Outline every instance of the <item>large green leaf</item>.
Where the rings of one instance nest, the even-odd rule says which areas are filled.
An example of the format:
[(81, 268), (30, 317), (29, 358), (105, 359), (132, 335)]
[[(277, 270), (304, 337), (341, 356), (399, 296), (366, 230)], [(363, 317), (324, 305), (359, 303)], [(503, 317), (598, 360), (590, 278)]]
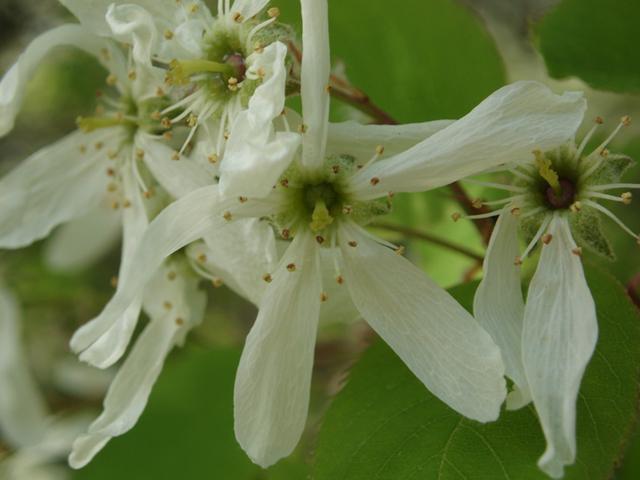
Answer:
[(551, 76), (561, 78), (572, 75), (580, 77), (595, 88), (620, 92), (640, 92), (640, 49), (638, 45), (638, 29), (640, 25), (640, 3), (636, 0), (566, 0), (544, 17), (538, 30), (540, 48)]
[[(498, 422), (483, 424), (464, 418), (428, 392), (388, 346), (379, 340), (363, 357), (353, 370), (348, 384), (335, 400), (322, 426), (315, 464), (316, 480), (394, 479), (431, 480), (463, 479), (504, 480), (549, 480), (535, 465), (546, 446), (533, 406), (511, 412), (503, 411)], [(637, 417), (638, 374), (640, 369), (640, 334), (638, 313), (618, 283), (599, 267), (586, 267), (586, 273), (598, 310), (600, 333), (597, 348), (583, 379), (578, 404), (578, 458), (574, 465), (566, 468), (565, 480), (606, 480), (619, 456)], [(451, 292), (466, 308), (470, 308), (476, 284), (468, 284)]]
[[(329, 22), (332, 59), (344, 60), (346, 74), (352, 84), (367, 93), (375, 103), (403, 123), (449, 118), (458, 118), (466, 114), (482, 100), (505, 83), (503, 64), (493, 41), (480, 21), (467, 9), (454, 0), (408, 0), (397, 4), (385, 0), (329, 0)], [(293, 24), (300, 33), (299, 0), (272, 0), (273, 4), (281, 8), (281, 21)]]

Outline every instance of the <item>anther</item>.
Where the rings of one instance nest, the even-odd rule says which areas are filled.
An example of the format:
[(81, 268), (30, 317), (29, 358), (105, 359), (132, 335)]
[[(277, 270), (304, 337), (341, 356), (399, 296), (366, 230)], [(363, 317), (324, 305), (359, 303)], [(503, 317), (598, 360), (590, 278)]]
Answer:
[(621, 123), (625, 126), (629, 126), (631, 123), (631, 118), (628, 116), (626, 116), (621, 119)]
[(462, 216), (460, 213), (456, 212), (451, 215), (451, 218), (455, 221), (453, 222), (457, 222)]
[(288, 239), (290, 236), (290, 231), (289, 229), (286, 229), (282, 230), (281, 234), (283, 238)]
[(219, 158), (217, 154), (212, 154), (208, 156), (208, 161), (213, 164), (217, 163), (217, 162)]
[(172, 306), (171, 302), (167, 301), (164, 301), (163, 303), (163, 307), (167, 309), (171, 309), (172, 307)]
[(522, 212), (520, 207), (515, 207), (510, 210), (510, 211), (512, 215), (516, 216), (520, 216)]
[(156, 111), (152, 112), (151, 117), (153, 120), (160, 121), (162, 117), (161, 116), (159, 110), (154, 110)]
[(328, 295), (324, 292), (319, 295), (319, 300), (322, 302), (324, 302), (328, 300)]
[(111, 176), (115, 175), (115, 170), (112, 168), (107, 168), (106, 171), (107, 175)]
[(399, 246), (395, 251), (397, 254), (402, 255), (405, 253), (405, 249), (404, 246)]
[(124, 120), (124, 115), (120, 112), (118, 112), (114, 114), (114, 119), (118, 122), (122, 123)]
[(266, 77), (266, 70), (265, 72), (264, 68), (261, 67), (257, 69), (256, 73), (258, 76), (258, 77), (262, 78)]
[(594, 122), (598, 125), (602, 125), (604, 123), (604, 119), (600, 116), (597, 116), (594, 120)]
[(125, 208), (129, 208), (131, 206), (131, 202), (128, 200), (126, 199), (122, 201), (122, 206)]
[(188, 118), (187, 121), (188, 125), (191, 127), (195, 127), (197, 123), (198, 119), (193, 113), (191, 113)]
[(523, 262), (518, 255), (515, 258), (514, 265), (517, 266), (522, 265), (523, 263)]
[(117, 201), (113, 201), (115, 202), (112, 202), (111, 207), (112, 210), (117, 210), (119, 207), (119, 203)]
[(238, 12), (235, 12), (232, 17), (233, 21), (239, 24), (243, 22), (244, 20), (244, 18), (242, 14)]
[(280, 14), (280, 13), (279, 9), (274, 7), (275, 8), (270, 8), (267, 13), (270, 18), (277, 18)]
[(324, 86), (324, 91), (327, 93), (331, 93), (333, 88), (330, 84), (328, 84)]
[(175, 319), (175, 323), (179, 326), (182, 326), (184, 323), (184, 319), (180, 318), (182, 317), (178, 317)]
[(384, 147), (379, 145), (377, 146), (376, 147), (376, 153), (379, 154), (379, 155), (384, 153)]
[(206, 255), (203, 253), (199, 253), (196, 258), (197, 258), (198, 261), (202, 263), (205, 263), (207, 259)]
[(371, 185), (375, 186), (376, 185), (380, 182), (380, 179), (377, 177), (373, 177), (370, 181)]
[(265, 46), (260, 42), (255, 42), (254, 47), (254, 51), (259, 54), (262, 54), (264, 51)]
[(339, 165), (338, 167), (337, 165), (332, 167), (332, 170), (334, 174), (338, 174), (339, 172)]
[(118, 282), (118, 278), (117, 276), (113, 276), (110, 280), (110, 285), (115, 288), (116, 287), (117, 287)]
[(304, 124), (300, 124), (297, 129), (299, 133), (306, 133), (308, 129), (308, 126)]
[(232, 219), (232, 213), (231, 215), (230, 211), (226, 211), (223, 216), (224, 219), (228, 221), (231, 221)]
[(168, 141), (172, 139), (173, 139), (173, 132), (171, 131), (167, 131), (162, 134), (163, 138), (163, 139)]
[(178, 152), (176, 151), (175, 150), (172, 156), (171, 155), (171, 160), (176, 161), (180, 160), (180, 156)]
[(348, 245), (355, 248), (356, 246), (357, 248), (358, 243), (355, 241), (350, 241), (349, 240)]
[(104, 145), (105, 144), (101, 141), (97, 141), (99, 142), (96, 142), (94, 146), (95, 146), (96, 150), (101, 150)]
[(247, 197), (239, 196), (238, 199), (241, 203), (244, 203), (248, 201), (248, 198)]
[(135, 153), (135, 155), (136, 159), (141, 160), (142, 160), (145, 154), (145, 151), (141, 149), (137, 149)]
[(217, 288), (222, 286), (223, 284), (223, 283), (222, 279), (218, 277), (214, 277), (212, 280), (213, 285)]
[(630, 192), (626, 192), (622, 194), (621, 193), (622, 203), (625, 204), (630, 204), (632, 200), (632, 195)]
[(289, 272), (295, 272), (296, 268), (296, 267), (294, 263), (291, 263), (287, 265), (286, 268)]
[(478, 209), (479, 209), (482, 207), (482, 203), (481, 199), (477, 198), (472, 202), (472, 204), (473, 208)]
[(117, 155), (117, 151), (113, 150), (111, 150), (107, 152), (107, 155), (109, 159), (114, 159)]
[(234, 77), (230, 77), (228, 81), (228, 88), (232, 91), (234, 91), (238, 89), (238, 79)]
[(318, 244), (320, 244), (324, 243), (325, 239), (321, 236), (316, 236), (316, 241), (317, 239)]
[(154, 189), (149, 189), (143, 192), (143, 196), (147, 199), (151, 198), (154, 194), (155, 192), (152, 190)]
[(553, 237), (553, 235), (548, 233), (542, 236), (540, 240), (541, 242), (547, 245), (552, 241)]
[(107, 184), (107, 191), (112, 192), (116, 190), (117, 188), (115, 184), (111, 182)]
[(168, 117), (164, 117), (161, 121), (162, 126), (167, 129), (171, 127), (171, 121)]
[(164, 31), (164, 35), (165, 39), (170, 40), (172, 39), (174, 34), (170, 29), (167, 29)]
[(110, 86), (114, 86), (117, 81), (117, 77), (115, 75), (111, 74), (109, 75), (108, 75), (106, 79), (106, 83)]
[(570, 206), (570, 208), (571, 212), (576, 213), (580, 212), (582, 210), (583, 206), (581, 202), (577, 201)]
[(163, 91), (162, 87), (158, 86), (156, 91), (156, 95), (160, 97), (164, 96), (165, 94), (164, 89)]
[(80, 145), (78, 148), (79, 153), (83, 154), (86, 150), (86, 146), (84, 145)]
[(272, 279), (273, 280), (270, 274), (269, 273), (265, 273), (262, 277), (263, 280), (268, 283), (271, 283)]
[(198, 5), (194, 3), (191, 3), (188, 7), (189, 12), (192, 14), (194, 14), (198, 8)]
[(582, 247), (578, 247), (572, 250), (573, 255), (574, 254), (580, 257), (582, 257)]
[(604, 148), (600, 151), (600, 156), (604, 158), (607, 158), (609, 156), (610, 152), (608, 149)]
[(172, 280), (176, 278), (176, 273), (173, 271), (169, 271), (167, 275), (168, 280)]
[(95, 92), (95, 96), (97, 99), (101, 99), (103, 95), (103, 91), (101, 90), (96, 90)]
[(395, 196), (395, 192), (392, 190), (390, 190), (387, 195), (387, 196), (389, 199), (394, 197)]
[(125, 48), (131, 48), (133, 45), (132, 44), (127, 42), (123, 42), (122, 45)]
[(136, 72), (133, 70), (132, 70), (128, 72), (127, 77), (128, 79), (133, 81), (134, 80), (136, 79)]
[(105, 60), (108, 61), (110, 58), (109, 52), (107, 48), (103, 48), (102, 47), (101, 52)]
[(352, 211), (352, 207), (347, 205), (344, 205), (342, 209), (342, 213), (346, 215), (347, 214), (348, 214)]
[(280, 181), (281, 186), (285, 188), (288, 188), (289, 181), (288, 179), (284, 179)]
[(338, 284), (342, 285), (344, 282), (344, 277), (342, 275), (336, 274), (335, 273), (334, 277), (336, 280)]

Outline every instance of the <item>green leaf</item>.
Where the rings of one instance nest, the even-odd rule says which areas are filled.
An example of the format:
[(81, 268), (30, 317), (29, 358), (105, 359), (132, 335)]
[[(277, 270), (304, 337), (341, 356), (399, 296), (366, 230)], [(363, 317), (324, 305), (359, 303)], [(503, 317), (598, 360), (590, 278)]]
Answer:
[(640, 15), (640, 3), (636, 0), (565, 0), (543, 18), (538, 31), (540, 48), (551, 77), (560, 78), (573, 75), (581, 78), (596, 89), (607, 90), (618, 92), (640, 92), (640, 51), (637, 40)]
[[(329, 0), (329, 23), (332, 60), (340, 59), (344, 62), (346, 75), (352, 84), (366, 93), (375, 103), (401, 123), (417, 122), (447, 118), (458, 118), (466, 114), (488, 95), (505, 84), (504, 68), (495, 44), (485, 28), (469, 9), (452, 0), (408, 0), (396, 5), (387, 1), (355, 0)], [(299, 0), (273, 0), (272, 4), (279, 7), (281, 12), (280, 21), (293, 24), (297, 32), (302, 32), (299, 16)]]
[[(545, 441), (532, 405), (516, 411), (503, 411), (498, 422), (483, 424), (464, 418), (428, 392), (388, 346), (379, 340), (365, 354), (352, 371), (349, 382), (329, 410), (321, 430), (315, 465), (315, 480), (393, 479), (432, 480), (464, 479), (503, 480), (549, 480), (535, 465), (545, 449)], [(597, 306), (600, 335), (596, 350), (583, 379), (578, 404), (578, 458), (574, 465), (566, 468), (564, 479), (569, 480), (606, 480), (619, 457), (637, 416), (638, 375), (640, 368), (640, 336), (638, 313), (618, 283), (602, 268), (586, 266), (585, 271)], [(476, 284), (468, 284), (450, 291), (466, 308), (470, 309)]]
[(122, 436), (113, 438), (102, 451), (85, 467), (74, 474), (73, 480), (141, 480), (145, 479), (166, 480), (186, 479), (191, 480), (231, 479), (236, 480), (274, 480), (282, 478), (289, 480), (304, 480), (308, 474), (307, 468), (294, 457), (285, 460), (265, 471), (252, 463), (236, 442), (233, 429), (233, 386), (240, 355), (236, 350), (207, 350), (191, 347), (183, 351), (179, 350), (170, 358), (153, 390), (148, 404), (140, 419), (133, 429)]

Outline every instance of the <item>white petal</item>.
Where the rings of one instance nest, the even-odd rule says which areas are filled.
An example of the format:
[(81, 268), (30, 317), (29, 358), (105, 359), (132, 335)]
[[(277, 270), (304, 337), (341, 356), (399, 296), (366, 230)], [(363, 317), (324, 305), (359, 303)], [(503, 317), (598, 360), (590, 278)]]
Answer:
[(17, 302), (12, 294), (0, 286), (0, 428), (2, 434), (11, 445), (18, 448), (34, 445), (40, 442), (44, 436), (46, 424), (46, 409), (44, 400), (29, 369), (23, 349), (20, 331), (20, 317)]
[(156, 26), (150, 13), (143, 8), (137, 5), (126, 5), (116, 6), (112, 4), (107, 11), (106, 18), (115, 38), (120, 41), (130, 43), (133, 47), (133, 59), (140, 64), (151, 66), (151, 58), (156, 49), (157, 35)]
[(554, 478), (562, 478), (564, 466), (573, 463), (576, 453), (575, 425), (576, 419), (576, 403), (582, 376), (595, 348), (598, 332), (595, 304), (585, 279), (580, 257), (572, 253), (575, 243), (572, 238), (566, 218), (555, 217), (547, 232), (553, 235), (552, 241), (543, 247), (538, 267), (530, 286), (525, 311), (523, 346), (523, 356), (525, 369), (536, 408), (547, 442), (547, 448), (538, 463), (541, 469)]
[[(247, 338), (237, 374), (234, 395), (235, 429), (237, 440), (253, 461), (265, 468), (291, 453), (297, 444), (304, 429), (308, 408), (315, 341), (320, 305), (319, 296), (322, 291), (320, 272), (317, 263), (318, 247), (311, 232), (307, 230), (294, 239), (266, 291), (256, 322)], [(296, 268), (294, 272), (289, 272), (286, 266), (293, 262)]]
[[(474, 300), (474, 316), (483, 328), (490, 334), (501, 350), (507, 374), (519, 387), (518, 394), (507, 398), (507, 404), (510, 409), (520, 408), (531, 401), (530, 395), (522, 358), (522, 335), (525, 306), (522, 296), (521, 283), (521, 267), (514, 264), (516, 256), (520, 255), (516, 217), (510, 213), (500, 215), (492, 234), (483, 267), (483, 279), (478, 288)], [(516, 396), (518, 401), (514, 403)]]
[(328, 22), (328, 9), (326, 0), (301, 0), (302, 9), (303, 31), (302, 38), (304, 53), (301, 70), (301, 97), (304, 122), (308, 128), (303, 137), (303, 144), (302, 169), (314, 172), (321, 170), (324, 163), (324, 152), (328, 126), (329, 104), (329, 93), (324, 90), (329, 81), (330, 68)]
[(233, 205), (233, 201), (219, 202), (217, 184), (196, 190), (165, 208), (149, 225), (140, 239), (139, 244), (133, 253), (130, 265), (119, 279), (117, 292), (98, 317), (81, 327), (71, 339), (71, 348), (78, 353), (87, 348), (114, 325), (129, 307), (150, 278), (167, 256), (186, 245), (200, 238), (211, 230), (227, 221), (219, 214)]
[(287, 49), (281, 42), (275, 42), (267, 47), (250, 69), (261, 68), (267, 72), (266, 81), (259, 86), (250, 99), (248, 109), (239, 114), (232, 125), (220, 171), (220, 191), (223, 196), (245, 196), (253, 198), (260, 198), (269, 194), (281, 174), (290, 163), (301, 142), (300, 134), (290, 132), (281, 132), (273, 133), (272, 121), (281, 114), (284, 108), (286, 75), (285, 60)]
[(362, 318), (361, 314), (355, 306), (348, 289), (346, 285), (337, 282), (333, 256), (335, 255), (340, 269), (344, 264), (342, 257), (342, 253), (339, 248), (333, 249), (321, 248), (323, 289), (328, 296), (330, 300), (322, 303), (321, 305), (319, 325), (322, 327), (336, 322), (341, 323), (350, 324)]
[(349, 121), (341, 123), (329, 123), (327, 147), (327, 153), (344, 154), (352, 155), (358, 159), (365, 162), (375, 154), (377, 146), (381, 146), (385, 149), (383, 155), (389, 157), (403, 152), (416, 145), (427, 138), (455, 122), (451, 120), (441, 120), (429, 122), (403, 125), (364, 125), (354, 121)]
[(269, 2), (269, 0), (236, 0), (231, 7), (230, 11), (231, 13), (238, 12), (242, 14), (245, 19), (249, 19), (261, 11)]
[[(47, 235), (56, 225), (81, 216), (98, 204), (106, 195), (109, 178), (105, 171), (107, 156), (106, 151), (119, 140), (120, 127), (97, 130), (88, 134), (77, 131), (57, 142), (38, 151), (5, 176), (0, 181), (0, 245), (4, 248), (15, 248), (25, 246)], [(104, 143), (104, 150), (95, 150), (92, 145), (99, 141)], [(87, 151), (81, 155), (78, 149), (80, 145), (87, 145)]]
[[(340, 225), (339, 240), (344, 259), (345, 280), (355, 304), (365, 319), (399, 356), (431, 392), (454, 409), (468, 417), (483, 422), (497, 419), (506, 394), (503, 363), (497, 346), (469, 313), (445, 291), (424, 273), (392, 250), (376, 243), (355, 228)], [(357, 247), (348, 246), (348, 241), (357, 241)]]
[(100, 435), (80, 435), (73, 445), (73, 450), (69, 457), (69, 464), (72, 468), (77, 469), (81, 468), (88, 464), (95, 455), (107, 444), (112, 437)]
[[(429, 190), (478, 173), (491, 167), (529, 156), (534, 149), (545, 151), (556, 147), (571, 137), (581, 124), (586, 108), (586, 101), (582, 96), (582, 92), (566, 92), (561, 96), (553, 94), (549, 88), (537, 82), (523, 81), (502, 88), (491, 95), (466, 116), (403, 153), (375, 164), (370, 168), (363, 171), (353, 181), (359, 192), (368, 196), (379, 193), (383, 195), (390, 190), (408, 192)], [(381, 180), (375, 187), (369, 183), (374, 176)]]
[(100, 38), (78, 25), (69, 24), (60, 26), (48, 31), (34, 39), (12, 67), (7, 72), (0, 83), (0, 137), (5, 135), (14, 127), (14, 120), (22, 105), (27, 83), (34, 74), (41, 61), (48, 56), (51, 49), (61, 45), (70, 45), (84, 50), (93, 55), (97, 56), (104, 44)]
[(96, 262), (114, 248), (121, 238), (122, 226), (120, 210), (114, 210), (102, 203), (84, 215), (61, 226), (53, 233), (45, 245), (44, 252), (44, 260), (48, 268), (57, 272), (74, 272), (82, 270)]

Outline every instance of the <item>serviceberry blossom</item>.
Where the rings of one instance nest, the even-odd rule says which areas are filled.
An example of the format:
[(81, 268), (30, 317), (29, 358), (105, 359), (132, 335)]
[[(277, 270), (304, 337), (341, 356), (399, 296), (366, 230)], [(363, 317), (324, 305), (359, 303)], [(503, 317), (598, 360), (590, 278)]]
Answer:
[[(597, 202), (602, 199), (630, 203), (632, 196), (627, 190), (617, 197), (603, 192), (612, 189), (638, 189), (640, 185), (619, 183), (621, 176), (633, 162), (627, 156), (610, 154), (605, 148), (621, 127), (631, 122), (626, 116), (615, 131), (589, 155), (582, 155), (584, 148), (602, 119), (598, 117), (595, 125), (578, 148), (573, 138), (569, 142), (548, 151), (536, 150), (524, 160), (512, 162), (499, 168), (511, 172), (517, 180), (510, 186), (473, 182), (508, 190), (513, 195), (503, 201), (487, 202), (483, 205), (507, 204), (495, 212), (467, 217), (475, 218), (499, 215), (489, 246), (484, 265), (484, 277), (477, 291), (474, 304), (474, 316), (492, 336), (502, 350), (507, 374), (516, 384), (507, 398), (507, 409), (517, 409), (533, 401), (547, 441), (547, 448), (538, 463), (541, 469), (554, 478), (562, 478), (565, 465), (573, 464), (576, 454), (576, 403), (582, 377), (595, 348), (598, 334), (596, 308), (582, 269), (581, 259), (582, 247), (611, 259), (615, 258), (603, 230), (599, 213), (604, 213), (637, 239), (639, 238), (611, 212)], [(542, 243), (542, 252), (536, 272), (530, 284), (526, 304), (523, 300), (520, 279), (520, 266), (538, 242)], [(521, 255), (518, 240), (518, 225), (529, 244)]]

